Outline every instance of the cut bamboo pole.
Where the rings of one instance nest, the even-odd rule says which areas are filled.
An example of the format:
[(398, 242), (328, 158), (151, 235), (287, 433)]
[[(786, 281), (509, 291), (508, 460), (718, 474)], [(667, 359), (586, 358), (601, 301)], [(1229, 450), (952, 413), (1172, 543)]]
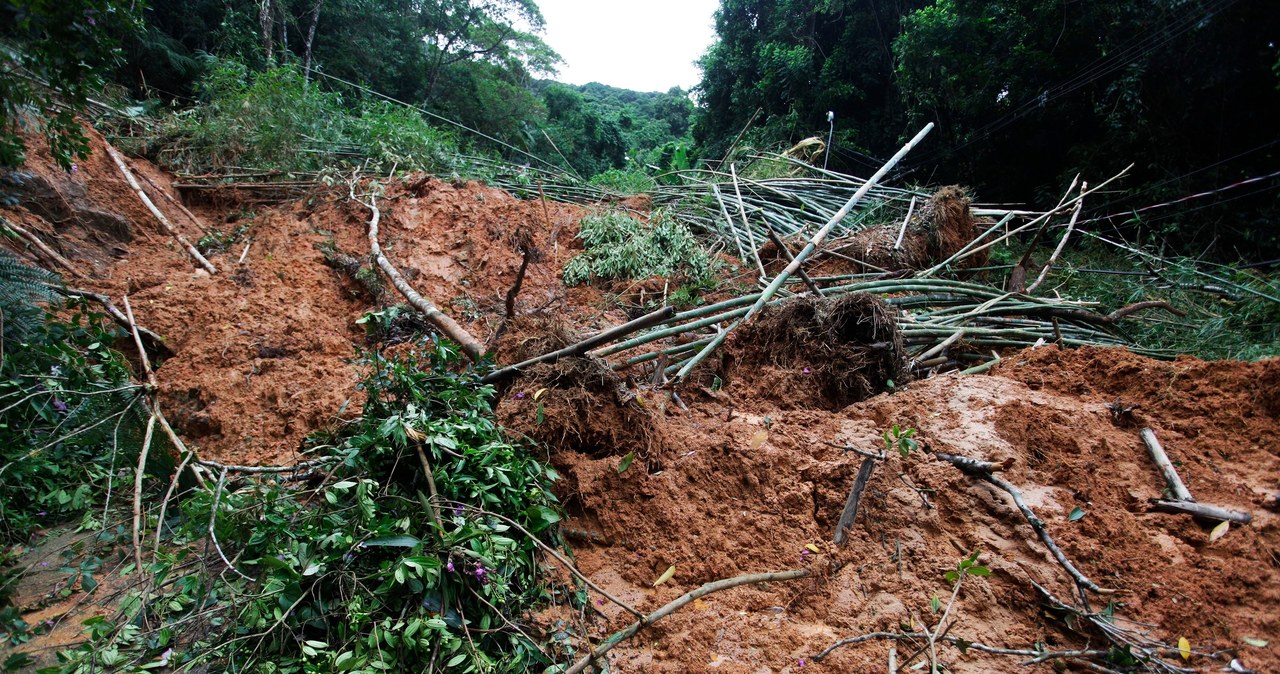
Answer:
[(42, 253), (74, 276), (82, 280), (89, 280), (87, 276), (76, 268), (64, 257), (54, 250), (33, 233), (6, 219), (0, 218), (0, 224), (16, 233)]
[(211, 274), (217, 273), (217, 269), (196, 249), (194, 245), (171, 224), (167, 218), (156, 206), (141, 187), (121, 156), (109, 143), (106, 147), (108, 153), (112, 158), (127, 182), (143, 203), (169, 234), (178, 240), (180, 244), (184, 246), (191, 257), (206, 271)]
[(902, 243), (916, 204), (917, 198), (913, 196), (910, 203), (907, 214), (904, 219), (899, 232), (894, 246), (894, 250), (900, 250)]
[(594, 336), (558, 350), (532, 358), (490, 373), (481, 379), (481, 383), (493, 383), (514, 375), (527, 368), (539, 363), (556, 361), (562, 358), (579, 356), (598, 346), (603, 345), (637, 331), (664, 322), (674, 314), (674, 307), (666, 306), (658, 310), (619, 326), (604, 331)]
[(1184, 484), (1158, 439), (1151, 428), (1143, 428), (1140, 432), (1141, 438), (1154, 462), (1161, 472), (1174, 499), (1179, 501), (1194, 502), (1195, 500)]
[(1025, 293), (1029, 295), (1033, 292), (1044, 282), (1064, 248), (1074, 229), (1082, 209), (1083, 201), (1083, 194), (1088, 190), (1088, 183), (1081, 183), (1081, 198), (1077, 201), (1066, 230), (1057, 246), (1034, 283), (1026, 289)]

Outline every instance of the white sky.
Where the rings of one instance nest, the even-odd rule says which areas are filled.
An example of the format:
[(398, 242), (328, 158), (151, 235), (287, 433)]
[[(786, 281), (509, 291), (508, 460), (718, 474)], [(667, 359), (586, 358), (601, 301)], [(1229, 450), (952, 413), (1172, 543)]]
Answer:
[(701, 57), (714, 38), (713, 13), (719, 4), (718, 0), (536, 0), (547, 22), (543, 39), (565, 59), (556, 80), (577, 85), (595, 82), (640, 91), (666, 91), (675, 85), (689, 90), (700, 81), (700, 72), (693, 62)]

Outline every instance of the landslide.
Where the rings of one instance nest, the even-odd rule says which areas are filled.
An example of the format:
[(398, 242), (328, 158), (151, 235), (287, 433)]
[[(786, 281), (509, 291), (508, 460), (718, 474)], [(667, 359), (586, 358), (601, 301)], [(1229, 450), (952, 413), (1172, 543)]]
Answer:
[[(847, 543), (837, 548), (830, 539), (861, 459), (841, 446), (879, 451), (889, 427), (914, 428), (928, 449), (1009, 462), (1003, 477), (1018, 486), (1070, 559), (1113, 595), (1093, 596), (1094, 608), (1114, 610), (1118, 623), (1170, 645), (1185, 636), (1199, 653), (1226, 649), (1256, 671), (1280, 671), (1280, 537), (1273, 495), (1280, 490), (1280, 362), (1155, 361), (1118, 350), (1043, 347), (1009, 355), (987, 375), (940, 375), (851, 403), (806, 387), (805, 370), (787, 371), (782, 392), (770, 384), (787, 365), (734, 343), (739, 365), (722, 386), (687, 386), (678, 402), (627, 371), (613, 380), (580, 363), (534, 371), (504, 389), (497, 412), (508, 427), (541, 438), (561, 478), (556, 489), (569, 514), (563, 528), (581, 570), (614, 595), (648, 612), (705, 582), (745, 573), (809, 567), (807, 580), (744, 587), (702, 598), (610, 652), (613, 672), (709, 672), (884, 671), (888, 644), (876, 641), (845, 647), (817, 664), (810, 657), (843, 636), (935, 624), (930, 600), (951, 594), (942, 574), (975, 549), (994, 573), (967, 579), (952, 611), (955, 637), (1011, 648), (1097, 648), (1100, 639), (1045, 609), (1032, 580), (1064, 598), (1073, 594), (1068, 580), (1006, 495), (919, 450), (904, 458), (893, 451), (872, 475)], [(4, 216), (40, 231), (93, 278), (84, 285), (117, 298), (128, 292), (141, 323), (165, 336), (174, 354), (158, 370), (165, 406), (183, 434), (211, 459), (242, 464), (291, 462), (306, 434), (358, 412), (355, 372), (348, 361), (366, 336), (355, 320), (371, 307), (353, 282), (326, 266), (316, 244), (331, 242), (355, 256), (367, 254), (367, 210), (347, 200), (344, 185), (249, 214), (216, 199), (190, 204), (203, 222), (197, 227), (163, 199), (158, 205), (192, 238), (249, 223), (244, 240), (211, 258), (219, 274), (200, 273), (127, 190), (96, 136), (93, 156), (72, 174), (61, 173), (38, 148), (32, 168), (71, 209), (58, 216), (22, 206)], [(494, 335), (521, 257), (510, 237), (517, 227), (528, 228), (546, 260), (531, 267), (520, 298), (523, 310), (548, 307), (558, 328), (526, 320), (501, 338), (499, 360), (626, 320), (597, 290), (563, 288), (558, 271), (572, 251), (580, 207), (517, 200), (497, 189), (417, 177), (388, 183), (383, 199), (382, 246), (410, 281), (482, 340)], [(1183, 516), (1147, 513), (1146, 502), (1164, 488), (1137, 435), (1142, 425), (1154, 428), (1198, 500), (1253, 513), (1254, 521), (1210, 542), (1209, 528)], [(940, 656), (956, 672), (1010, 671), (1018, 660), (943, 647)], [(600, 636), (626, 625), (630, 616), (591, 592), (591, 628)], [(111, 232), (76, 211), (106, 211), (128, 224)], [(171, 180), (143, 160), (132, 166), (164, 190)], [(1219, 671), (1224, 663), (1196, 655), (1187, 666)], [(655, 589), (653, 582), (671, 565), (675, 576)], [(752, 368), (769, 369), (772, 379), (758, 382)], [(628, 453), (644, 457), (623, 470)]]

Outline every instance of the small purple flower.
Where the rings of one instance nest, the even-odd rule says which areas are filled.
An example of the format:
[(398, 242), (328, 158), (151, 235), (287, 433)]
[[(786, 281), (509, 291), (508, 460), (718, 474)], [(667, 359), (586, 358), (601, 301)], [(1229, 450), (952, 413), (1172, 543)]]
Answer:
[(37, 514), (38, 517), (44, 517), (47, 515), (47, 511), (39, 511)]
[(91, 16), (87, 18), (87, 21), (90, 26), (96, 26), (96, 20)]
[(455, 567), (453, 562), (450, 558), (447, 562), (445, 567), (447, 571), (451, 573), (455, 572)]
[(602, 601), (604, 600), (598, 599), (596, 601), (596, 606), (598, 607), (603, 606), (604, 602)]
[(801, 551), (801, 559), (804, 560), (809, 556), (810, 552), (808, 549), (805, 549)]
[(810, 369), (807, 367), (803, 368), (802, 373), (804, 374), (810, 374)]
[(802, 668), (806, 666), (806, 661), (802, 658), (798, 660), (798, 667)]
[(477, 579), (483, 580), (485, 576), (486, 572), (485, 568), (481, 565), (477, 565), (474, 574)]
[(64, 413), (69, 409), (65, 402), (55, 398), (52, 403), (54, 410), (60, 413)]
[[(78, 164), (74, 163), (73, 162), (70, 166), (70, 172), (73, 173), (77, 173), (78, 171)], [(92, 22), (92, 18), (90, 21)]]
[(349, 553), (344, 554), (343, 559), (344, 563), (350, 563), (353, 561), (354, 557), (353, 553)]
[(522, 391), (515, 394), (514, 399), (515, 399), (519, 400), (524, 398), (526, 394)]

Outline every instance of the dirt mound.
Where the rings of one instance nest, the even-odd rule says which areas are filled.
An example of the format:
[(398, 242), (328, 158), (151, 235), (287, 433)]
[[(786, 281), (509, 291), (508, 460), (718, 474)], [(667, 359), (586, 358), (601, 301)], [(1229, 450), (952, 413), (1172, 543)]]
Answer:
[[(164, 195), (171, 194), (169, 178), (144, 160), (129, 161), (160, 210), (193, 242), (210, 232), (243, 230), (235, 243), (207, 256), (220, 272), (211, 276), (197, 269), (129, 189), (105, 149), (105, 140), (90, 129), (92, 154), (70, 173), (57, 169), (41, 139), (33, 136), (26, 171), (41, 193), (24, 197), (3, 215), (38, 233), (92, 279), (74, 282), (117, 299), (128, 292), (139, 322), (161, 334), (175, 354), (158, 366), (164, 409), (173, 411), (173, 422), (211, 459), (241, 463), (292, 462), (304, 436), (333, 422), (339, 412), (359, 413), (358, 373), (350, 361), (365, 341), (364, 329), (354, 322), (367, 310), (379, 309), (355, 292), (349, 278), (325, 265), (320, 246), (329, 243), (354, 256), (368, 255), (368, 210), (346, 200), (346, 189), (315, 188), (310, 196), (286, 205), (247, 212), (198, 211), (195, 223)], [(495, 331), (522, 257), (509, 238), (518, 224), (532, 231), (531, 244), (550, 256), (529, 268), (516, 307), (520, 311), (557, 306), (561, 316), (586, 330), (621, 323), (622, 314), (592, 308), (588, 293), (563, 288), (558, 271), (574, 236), (581, 209), (565, 204), (520, 201), (502, 191), (474, 183), (450, 183), (419, 175), (382, 186), (381, 247), (416, 288), (484, 342)], [(106, 230), (83, 218), (49, 221), (52, 205), (65, 201), (68, 214), (98, 211), (116, 214), (128, 227), (125, 231)]]
[(880, 300), (868, 294), (856, 293), (830, 299), (801, 296), (767, 310), (759, 319), (733, 334), (726, 353), (723, 375), (737, 393), (740, 387), (744, 395), (766, 399), (791, 407), (817, 407), (836, 409), (906, 383), (909, 376), (902, 337), (894, 319), (896, 311)]
[[(571, 517), (564, 523), (581, 569), (617, 597), (649, 611), (705, 582), (745, 573), (808, 567), (814, 575), (801, 581), (744, 587), (700, 599), (610, 652), (615, 671), (795, 672), (815, 666), (810, 657), (841, 637), (936, 623), (932, 600), (951, 596), (944, 573), (977, 548), (993, 574), (966, 580), (953, 608), (953, 636), (1011, 648), (1098, 648), (1099, 636), (1047, 609), (1031, 580), (1066, 598), (1074, 587), (1005, 494), (920, 450), (903, 457), (894, 450), (875, 468), (844, 547), (831, 538), (862, 458), (845, 449), (884, 450), (882, 434), (893, 426), (917, 429), (916, 439), (933, 450), (997, 460), (1067, 555), (1088, 577), (1117, 593), (1091, 597), (1095, 608), (1114, 612), (1116, 624), (1170, 644), (1185, 636), (1199, 654), (1225, 650), (1256, 671), (1280, 671), (1280, 519), (1271, 496), (1280, 490), (1280, 360), (1253, 363), (1157, 362), (1117, 350), (1038, 348), (1009, 356), (987, 376), (936, 376), (881, 395), (886, 381), (905, 382), (900, 344), (888, 309), (875, 299), (853, 297), (837, 302), (795, 301), (729, 340), (724, 390), (688, 383), (679, 391), (687, 407), (626, 381), (597, 359), (571, 359), (531, 369), (503, 392), (496, 409), (507, 428), (542, 441), (562, 478), (556, 488)], [(346, 191), (318, 189), (298, 202), (245, 214), (203, 210), (194, 223), (163, 197), (156, 202), (190, 238), (247, 225), (237, 244), (210, 256), (219, 274), (198, 272), (128, 190), (95, 135), (94, 156), (69, 174), (57, 171), (36, 141), (32, 154), (42, 196), (4, 214), (31, 227), (94, 277), (85, 284), (118, 298), (127, 291), (141, 322), (164, 335), (175, 354), (158, 368), (166, 412), (207, 458), (237, 463), (290, 462), (306, 434), (360, 408), (352, 356), (366, 338), (356, 319), (375, 306), (342, 272), (326, 267), (319, 244), (332, 244), (358, 260), (368, 252), (366, 209), (345, 199)], [(520, 201), (496, 189), (419, 177), (384, 185), (382, 247), (412, 284), (485, 342), (505, 315), (505, 297), (523, 257), (509, 234), (524, 227), (547, 261), (530, 266), (517, 307), (522, 316), (513, 321), (499, 343), (499, 361), (513, 363), (626, 319), (595, 288), (564, 289), (558, 272), (572, 249), (579, 208)], [(1137, 435), (1141, 426), (1153, 427), (1199, 501), (1253, 513), (1254, 521), (1210, 542), (1208, 528), (1187, 517), (1147, 512), (1147, 502), (1164, 488)], [(944, 256), (971, 239), (973, 224), (963, 192), (949, 188), (921, 207), (913, 222), (911, 255)], [(846, 647), (816, 666), (819, 671), (884, 671), (887, 644), (873, 641)], [(955, 673), (1017, 669), (1012, 659), (946, 647), (940, 656)], [(620, 628), (631, 617), (592, 595), (596, 631)], [(113, 213), (129, 225), (115, 234), (75, 213)], [(143, 161), (133, 167), (163, 191), (168, 179)], [(1218, 670), (1224, 663), (1197, 654), (1187, 666)], [(655, 589), (654, 579), (672, 565), (676, 575)], [(643, 459), (620, 471), (626, 454)]]
[[(1274, 638), (1280, 630), (1277, 515), (1258, 508), (1254, 490), (1273, 488), (1280, 466), (1277, 419), (1256, 417), (1259, 451), (1226, 462), (1215, 443), (1180, 444), (1169, 433), (1170, 450), (1189, 467), (1212, 462), (1217, 473), (1189, 470), (1193, 492), (1203, 501), (1255, 512), (1255, 522), (1211, 543), (1208, 529), (1188, 518), (1147, 512), (1146, 499), (1160, 494), (1161, 477), (1148, 460), (1135, 428), (1116, 423), (1104, 400), (1000, 376), (946, 375), (833, 412), (783, 409), (766, 402), (721, 394), (697, 399), (688, 418), (666, 417), (662, 431), (672, 458), (659, 474), (616, 470), (618, 460), (560, 451), (552, 456), (566, 479), (563, 493), (574, 514), (580, 567), (608, 590), (651, 610), (702, 583), (738, 574), (808, 567), (818, 578), (718, 594), (654, 626), (644, 641), (614, 650), (618, 671), (797, 671), (811, 655), (842, 637), (937, 622), (929, 601), (948, 598), (951, 587), (941, 576), (965, 554), (979, 548), (993, 575), (967, 580), (952, 611), (960, 620), (950, 634), (990, 645), (1023, 648), (1042, 642), (1050, 649), (1097, 645), (1098, 637), (1045, 611), (1031, 580), (1069, 597), (1073, 586), (1005, 494), (924, 453), (889, 457), (873, 474), (847, 545), (838, 549), (830, 539), (861, 459), (829, 444), (883, 449), (880, 434), (894, 424), (915, 429), (932, 450), (1012, 462), (1002, 476), (1017, 485), (1067, 555), (1094, 581), (1119, 593), (1093, 600), (1116, 611), (1117, 622), (1168, 644), (1185, 635), (1197, 650), (1235, 649), (1246, 665), (1265, 672), (1280, 666)], [(872, 642), (844, 648), (820, 664), (819, 671), (883, 671), (887, 644)], [(1018, 666), (1010, 659), (944, 648), (943, 659), (957, 672), (1007, 671)], [(1241, 414), (1238, 394), (1204, 401), (1201, 417), (1227, 425)], [(1086, 353), (1052, 367), (1061, 383), (1089, 378)], [(1257, 364), (1213, 363), (1242, 385)], [(670, 565), (677, 567), (674, 583), (652, 590), (653, 579)], [(1047, 356), (1038, 350), (1024, 354), (1026, 378), (1036, 379), (1034, 362)], [(1169, 393), (1159, 391), (1129, 399), (1144, 406)], [(1264, 650), (1245, 644), (1244, 638), (1273, 640)], [(615, 629), (627, 618), (605, 604)], [(1086, 513), (1078, 522), (1068, 517), (1075, 506)], [(1133, 365), (1152, 362), (1126, 354)]]
[[(979, 225), (970, 212), (970, 199), (963, 187), (949, 186), (939, 190), (913, 212), (900, 246), (896, 246), (902, 223), (889, 223), (864, 229), (843, 240), (836, 251), (880, 270), (891, 271), (927, 268), (957, 253), (980, 233)], [(963, 268), (984, 266), (988, 257), (984, 252), (965, 259), (959, 266)]]

